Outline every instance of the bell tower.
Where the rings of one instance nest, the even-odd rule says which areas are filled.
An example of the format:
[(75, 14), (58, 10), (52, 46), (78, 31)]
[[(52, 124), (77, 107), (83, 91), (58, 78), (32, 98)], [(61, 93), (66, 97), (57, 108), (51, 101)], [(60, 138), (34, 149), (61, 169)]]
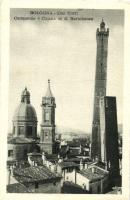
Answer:
[(43, 151), (49, 154), (52, 154), (54, 152), (55, 138), (55, 107), (56, 109), (55, 99), (51, 91), (50, 84), (50, 80), (48, 80), (48, 86), (47, 91), (45, 97), (42, 98), (42, 105), (41, 103), (42, 111), (42, 121), (41, 125), (40, 142), (41, 150), (43, 153)]
[(100, 24), (100, 28), (97, 28), (96, 36), (97, 46), (96, 65), (95, 83), (94, 100), (93, 118), (92, 127), (92, 137), (91, 154), (91, 158), (94, 160), (100, 160), (101, 154), (100, 132), (100, 114), (99, 116), (100, 111), (100, 107), (99, 105), (100, 99), (102, 96), (106, 96), (106, 89), (107, 71), (107, 61), (108, 47), (108, 43), (109, 29), (105, 27), (105, 23), (102, 18), (102, 22)]

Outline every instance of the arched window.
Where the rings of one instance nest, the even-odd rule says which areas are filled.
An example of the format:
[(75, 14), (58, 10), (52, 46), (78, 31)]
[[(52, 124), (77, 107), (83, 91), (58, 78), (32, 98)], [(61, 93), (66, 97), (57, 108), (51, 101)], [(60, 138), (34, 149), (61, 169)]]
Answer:
[(24, 126), (19, 126), (19, 131), (18, 135), (20, 136), (24, 136)]

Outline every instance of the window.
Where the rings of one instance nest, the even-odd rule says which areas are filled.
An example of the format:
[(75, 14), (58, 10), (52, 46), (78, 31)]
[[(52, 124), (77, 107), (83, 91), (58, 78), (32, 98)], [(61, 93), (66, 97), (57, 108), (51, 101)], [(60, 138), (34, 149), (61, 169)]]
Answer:
[(35, 134), (37, 134), (37, 127), (35, 127)]
[(35, 189), (38, 189), (39, 186), (38, 182), (35, 182)]
[(46, 112), (45, 115), (45, 122), (48, 122), (49, 120), (49, 112)]
[(8, 150), (8, 157), (14, 156), (13, 155), (13, 150)]
[(108, 102), (106, 98), (106, 108), (108, 108)]
[(55, 187), (57, 185), (55, 181), (53, 184)]
[(19, 126), (19, 136), (24, 135), (24, 126)]
[(100, 186), (98, 184), (98, 193), (100, 193)]
[(72, 167), (68, 167), (70, 168), (67, 168), (67, 172), (73, 172), (73, 168)]
[(84, 188), (86, 191), (86, 186), (84, 182), (83, 186), (83, 190)]
[(90, 192), (92, 195), (92, 187), (90, 187)]
[(32, 126), (28, 126), (27, 129), (27, 137), (32, 137), (32, 136), (33, 128), (32, 130), (33, 127)]
[(15, 126), (13, 126), (13, 134), (15, 134)]
[(46, 139), (48, 139), (48, 132), (44, 132), (45, 138)]
[(24, 157), (28, 156), (27, 155), (27, 149), (24, 149)]

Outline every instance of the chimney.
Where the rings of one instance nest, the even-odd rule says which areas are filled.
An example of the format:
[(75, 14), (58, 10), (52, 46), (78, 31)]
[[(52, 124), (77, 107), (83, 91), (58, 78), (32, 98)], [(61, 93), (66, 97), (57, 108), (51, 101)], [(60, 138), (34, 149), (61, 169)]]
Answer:
[(83, 170), (83, 163), (81, 158), (80, 163), (80, 170)]
[(93, 174), (95, 171), (94, 167), (91, 168)]
[(107, 163), (105, 161), (105, 170), (107, 170)]
[(11, 170), (9, 165), (7, 168), (7, 180), (8, 186), (10, 184), (11, 174)]
[(42, 155), (43, 165), (47, 164), (46, 163), (46, 157), (45, 152), (42, 152)]
[(59, 158), (58, 163), (59, 163), (63, 162), (63, 158)]
[(48, 167), (52, 164), (47, 160), (46, 159), (46, 163), (45, 163), (48, 168), (50, 168)]
[(11, 176), (14, 176), (13, 170), (13, 166), (10, 167)]
[(57, 164), (55, 164), (54, 171), (56, 174), (57, 172)]
[(34, 164), (32, 163), (30, 154), (27, 154), (28, 158), (28, 161), (31, 166)]
[(56, 165), (52, 164), (50, 166), (51, 171), (54, 172), (55, 172), (55, 166)]
[(35, 166), (35, 161), (32, 161), (32, 166)]
[(85, 164), (85, 169), (89, 168), (88, 167), (88, 164), (86, 162)]

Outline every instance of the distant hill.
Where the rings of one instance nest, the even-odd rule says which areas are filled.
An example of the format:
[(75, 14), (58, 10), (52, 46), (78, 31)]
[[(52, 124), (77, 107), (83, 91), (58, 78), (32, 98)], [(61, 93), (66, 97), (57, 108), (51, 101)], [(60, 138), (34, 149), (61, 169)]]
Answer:
[(56, 129), (56, 133), (61, 135), (61, 137), (62, 139), (71, 140), (74, 138), (85, 138), (90, 137), (90, 133), (87, 133), (87, 132), (76, 129), (69, 128), (63, 127), (59, 127), (59, 125)]
[[(91, 133), (88, 133), (84, 131), (77, 129), (68, 128), (64, 127), (57, 126), (56, 129), (56, 133), (61, 135), (61, 138), (67, 140), (72, 140), (74, 138), (86, 138), (91, 137)], [(120, 124), (118, 126), (118, 131), (121, 136), (122, 134), (123, 126), (124, 125)]]

